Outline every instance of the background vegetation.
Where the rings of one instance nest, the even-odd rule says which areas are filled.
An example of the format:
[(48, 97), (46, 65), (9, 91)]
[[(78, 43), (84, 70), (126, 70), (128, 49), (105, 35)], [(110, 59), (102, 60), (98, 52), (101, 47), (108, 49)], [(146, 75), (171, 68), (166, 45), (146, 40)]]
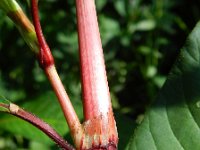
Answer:
[[(144, 112), (155, 98), (159, 89), (163, 84), (170, 69), (174, 61), (188, 34), (200, 18), (200, 2), (197, 0), (128, 0), (96, 0), (100, 30), (101, 34), (105, 57), (108, 77), (114, 109), (116, 113), (120, 137), (120, 150), (127, 144), (127, 140), (132, 133), (136, 121), (140, 121)], [(35, 59), (14, 25), (2, 11), (0, 13), (0, 94), (11, 101), (16, 103), (33, 112), (48, 122), (70, 141), (68, 130), (58, 105), (56, 99), (46, 78), (40, 69)], [(40, 10), (41, 20), (45, 36), (54, 54), (57, 68), (62, 79), (75, 106), (80, 118), (82, 118), (80, 76), (79, 68), (75, 2), (70, 0), (66, 1), (46, 0), (40, 2)], [(0, 114), (0, 149), (56, 149), (49, 140), (28, 125), (11, 116)], [(31, 18), (28, 0), (20, 2), (30, 19)], [(127, 129), (121, 128), (126, 125)]]

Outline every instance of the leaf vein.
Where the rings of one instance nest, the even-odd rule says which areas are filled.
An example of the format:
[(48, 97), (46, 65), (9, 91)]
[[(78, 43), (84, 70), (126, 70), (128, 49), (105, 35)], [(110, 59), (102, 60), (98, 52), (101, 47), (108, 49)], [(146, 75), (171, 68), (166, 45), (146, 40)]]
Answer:
[(193, 60), (198, 64), (199, 64), (199, 62), (198, 58), (194, 58), (196, 57), (192, 55), (190, 51), (189, 53), (189, 50), (185, 50), (185, 51), (188, 55), (187, 56), (191, 58)]
[(150, 118), (149, 117), (151, 116), (148, 116), (148, 122), (150, 134), (154, 143), (156, 150), (158, 150), (158, 148), (155, 141), (156, 141), (153, 135), (150, 124)]
[(182, 149), (184, 150), (184, 147), (181, 143), (176, 135), (175, 136), (174, 130), (173, 130), (171, 125), (169, 121), (170, 118), (169, 118), (167, 106), (165, 107), (166, 109), (166, 113), (168, 120), (167, 118), (167, 123), (168, 123), (170, 128), (172, 132), (172, 133), (179, 144)]

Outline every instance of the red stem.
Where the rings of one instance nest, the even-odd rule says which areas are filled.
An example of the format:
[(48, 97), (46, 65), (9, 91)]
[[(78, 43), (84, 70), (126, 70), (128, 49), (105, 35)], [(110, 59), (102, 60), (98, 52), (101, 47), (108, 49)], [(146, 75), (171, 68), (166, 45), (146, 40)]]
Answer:
[(31, 7), (32, 9), (33, 21), (37, 37), (40, 48), (39, 57), (38, 56), (40, 64), (42, 68), (45, 68), (53, 64), (54, 64), (54, 60), (49, 47), (43, 35), (41, 27), (39, 18), (38, 9), (37, 0), (33, 0), (31, 1), (32, 7)]
[(76, 144), (76, 140), (79, 136), (79, 134), (82, 134), (82, 130), (80, 122), (72, 105), (69, 98), (61, 81), (57, 73), (54, 63), (53, 57), (49, 48), (47, 44), (43, 35), (41, 27), (38, 13), (38, 9), (37, 0), (32, 0), (32, 11), (34, 26), (36, 31), (37, 39), (38, 37), (38, 42), (40, 47), (39, 60), (41, 66), (45, 72), (49, 80), (56, 95), (58, 99), (62, 109), (65, 117), (69, 126), (72, 136)]

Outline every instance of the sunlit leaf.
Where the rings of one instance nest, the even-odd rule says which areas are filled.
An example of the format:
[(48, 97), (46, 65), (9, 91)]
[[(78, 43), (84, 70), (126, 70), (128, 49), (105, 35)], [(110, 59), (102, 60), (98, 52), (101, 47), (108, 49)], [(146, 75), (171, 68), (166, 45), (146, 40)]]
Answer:
[(142, 123), (136, 130), (126, 150), (193, 150), (200, 150), (200, 116), (200, 109), (199, 105), (200, 101), (200, 39), (200, 22), (199, 22), (189, 37), (168, 77), (168, 78), (161, 91), (158, 97), (156, 102), (146, 114)]

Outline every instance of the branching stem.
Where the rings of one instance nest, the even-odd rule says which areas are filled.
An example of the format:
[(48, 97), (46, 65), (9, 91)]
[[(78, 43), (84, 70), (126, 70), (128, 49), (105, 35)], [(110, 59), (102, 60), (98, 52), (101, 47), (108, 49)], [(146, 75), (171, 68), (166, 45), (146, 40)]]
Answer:
[(37, 0), (32, 0), (32, 11), (33, 21), (36, 32), (37, 37), (40, 48), (39, 56), (38, 57), (41, 68), (44, 70), (49, 80), (58, 99), (68, 124), (71, 131), (72, 136), (75, 140), (76, 133), (77, 134), (83, 131), (82, 130), (80, 122), (72, 105), (64, 87), (59, 77), (54, 64), (54, 60), (49, 47), (47, 44), (43, 35), (39, 19), (38, 10)]
[(42, 120), (31, 113), (26, 111), (22, 109), (18, 106), (12, 103), (8, 104), (10, 105), (0, 103), (0, 107), (2, 107), (6, 109), (5, 113), (6, 112), (9, 113), (28, 122), (30, 123), (39, 129), (52, 139), (56, 143), (57, 143), (59, 147), (65, 150), (75, 150), (72, 146), (63, 139), (52, 127)]

